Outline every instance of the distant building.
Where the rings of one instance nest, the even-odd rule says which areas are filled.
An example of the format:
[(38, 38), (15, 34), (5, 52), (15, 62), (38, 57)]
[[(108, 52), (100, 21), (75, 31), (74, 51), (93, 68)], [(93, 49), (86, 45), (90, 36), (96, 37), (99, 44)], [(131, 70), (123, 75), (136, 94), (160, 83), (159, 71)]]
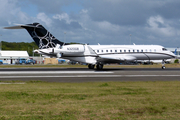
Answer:
[(26, 52), (28, 51), (0, 51), (0, 60), (3, 60), (3, 63), (6, 64), (15, 64), (15, 61), (20, 58), (23, 58), (28, 59), (29, 57), (28, 53)]

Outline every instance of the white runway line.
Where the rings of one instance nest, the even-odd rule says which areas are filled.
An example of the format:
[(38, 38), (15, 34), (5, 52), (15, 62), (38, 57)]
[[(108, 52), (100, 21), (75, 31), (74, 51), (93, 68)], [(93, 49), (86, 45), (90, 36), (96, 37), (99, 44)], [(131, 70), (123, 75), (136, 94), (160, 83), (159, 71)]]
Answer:
[(9, 75), (16, 74), (23, 74), (21, 75), (26, 74), (72, 74), (73, 73), (77, 74), (80, 73), (78, 74), (84, 73), (88, 74), (89, 72), (89, 74), (94, 73), (98, 73), (96, 74), (102, 73), (106, 73), (104, 74), (109, 73), (113, 73), (113, 72), (99, 71), (2, 71), (1, 70), (0, 75), (5, 74), (11, 74)]
[(89, 77), (87, 78), (94, 77), (110, 77), (108, 78), (117, 77), (180, 77), (180, 75), (66, 75), (62, 76), (58, 75), (59, 76), (0, 76), (0, 78), (70, 78), (74, 77), (74, 78)]

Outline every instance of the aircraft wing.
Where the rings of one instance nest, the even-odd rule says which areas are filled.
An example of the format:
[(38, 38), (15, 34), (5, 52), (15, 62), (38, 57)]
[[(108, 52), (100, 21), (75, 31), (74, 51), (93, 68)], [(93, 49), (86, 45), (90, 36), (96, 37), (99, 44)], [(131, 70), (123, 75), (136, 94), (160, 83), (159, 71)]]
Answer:
[(99, 55), (98, 61), (100, 62), (103, 61), (101, 62), (106, 62), (117, 61), (115, 62), (119, 61), (121, 62), (128, 61), (132, 61), (136, 60), (136, 57), (129, 55)]

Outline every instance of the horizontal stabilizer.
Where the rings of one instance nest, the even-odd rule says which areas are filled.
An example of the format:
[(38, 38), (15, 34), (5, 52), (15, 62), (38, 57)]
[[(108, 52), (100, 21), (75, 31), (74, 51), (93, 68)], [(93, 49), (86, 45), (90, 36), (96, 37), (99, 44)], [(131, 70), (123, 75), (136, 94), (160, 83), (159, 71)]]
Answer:
[[(27, 25), (29, 24), (25, 25), (20, 25), (8, 27), (4, 27), (4, 29), (25, 29), (25, 27), (34, 28), (38, 28), (38, 27), (33, 25)], [(41, 27), (39, 27), (39, 28), (40, 28)]]

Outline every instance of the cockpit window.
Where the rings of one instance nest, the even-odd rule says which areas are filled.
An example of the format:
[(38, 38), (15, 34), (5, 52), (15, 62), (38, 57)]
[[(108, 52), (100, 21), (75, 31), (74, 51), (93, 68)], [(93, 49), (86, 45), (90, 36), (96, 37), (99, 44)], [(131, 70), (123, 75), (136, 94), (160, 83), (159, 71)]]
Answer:
[(163, 51), (167, 51), (167, 49), (166, 48), (162, 48)]

